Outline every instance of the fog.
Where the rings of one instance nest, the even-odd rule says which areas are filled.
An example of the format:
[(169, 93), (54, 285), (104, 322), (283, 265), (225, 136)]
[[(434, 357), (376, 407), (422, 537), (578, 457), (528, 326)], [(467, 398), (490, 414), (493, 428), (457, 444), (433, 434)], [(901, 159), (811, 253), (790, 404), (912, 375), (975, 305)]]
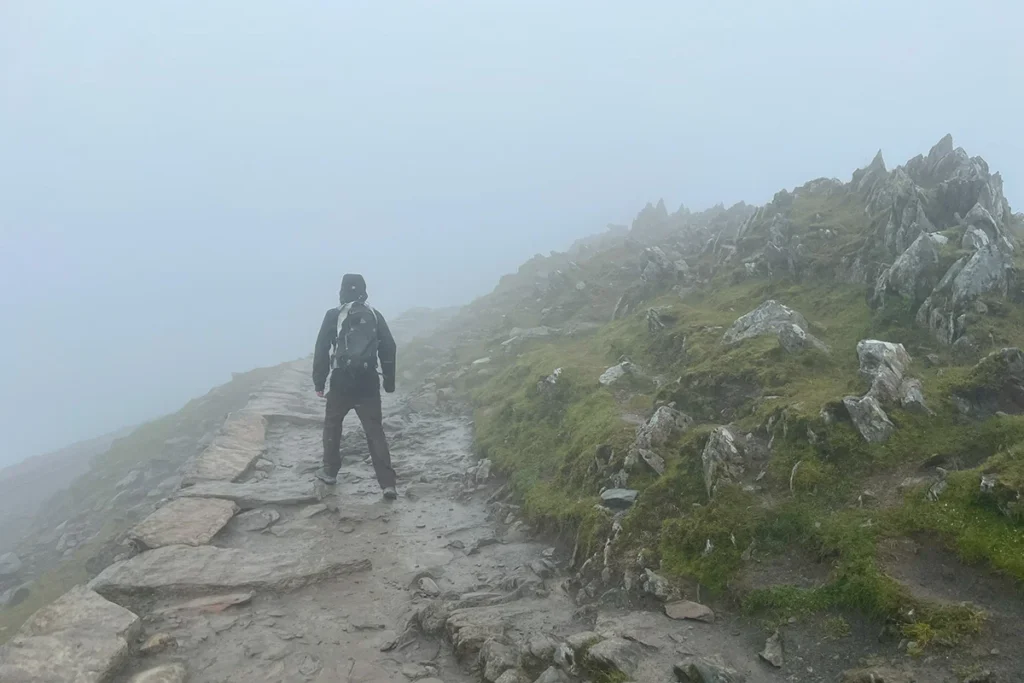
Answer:
[(561, 248), (611, 222), (627, 223), (649, 199), (698, 209), (722, 201), (766, 202), (777, 189), (821, 176), (847, 177), (882, 147), (890, 167), (926, 149), (946, 133), (1004, 175), (1011, 204), (1024, 197), (1020, 35), (1024, 11), (1016, 2), (861, 2), (532, 2), (284, 3), (270, 0), (209, 3), (33, 2), (0, 4), (0, 358), (0, 465), (166, 413), (240, 371), (306, 355), (344, 271), (365, 273), (373, 302), (389, 318), (409, 307), (460, 304), (491, 289), (498, 277), (536, 253)]

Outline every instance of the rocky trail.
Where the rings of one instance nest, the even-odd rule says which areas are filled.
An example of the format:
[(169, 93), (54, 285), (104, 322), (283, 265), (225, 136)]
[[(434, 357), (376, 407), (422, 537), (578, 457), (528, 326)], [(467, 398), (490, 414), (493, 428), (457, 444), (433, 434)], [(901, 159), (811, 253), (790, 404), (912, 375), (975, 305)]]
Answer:
[[(651, 600), (651, 610), (636, 609), (620, 590), (589, 596), (569, 567), (572, 548), (553, 548), (533, 538), (485, 462), (476, 462), (471, 450), (471, 422), (463, 416), (419, 409), (412, 400), (388, 396), (385, 401), (385, 421), (401, 483), (399, 500), (389, 503), (381, 499), (355, 418), (350, 418), (343, 446), (346, 457), (337, 487), (323, 487), (311, 475), (319, 463), (322, 403), (309, 391), (307, 362), (289, 364), (251, 398), (246, 410), (228, 417), (220, 434), (193, 464), (182, 488), (132, 532), (137, 554), (114, 564), (33, 617), (1, 652), (0, 681), (101, 681), (165, 683), (471, 681), (545, 683), (564, 681), (834, 681), (846, 670), (879, 653), (876, 626), (860, 624), (841, 647), (828, 646), (819, 623), (797, 624), (765, 643), (766, 631), (723, 608), (717, 615), (697, 602)], [(658, 593), (658, 576), (647, 580), (648, 592)]]

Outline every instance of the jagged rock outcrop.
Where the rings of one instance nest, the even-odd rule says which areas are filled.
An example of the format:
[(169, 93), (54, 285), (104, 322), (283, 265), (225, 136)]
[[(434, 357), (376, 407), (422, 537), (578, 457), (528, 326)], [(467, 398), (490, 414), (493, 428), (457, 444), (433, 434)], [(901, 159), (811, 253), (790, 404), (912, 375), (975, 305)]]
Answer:
[(717, 427), (710, 435), (701, 455), (705, 483), (708, 496), (712, 497), (719, 484), (735, 481), (744, 474), (745, 468), (744, 460), (737, 437), (729, 427)]
[(944, 235), (929, 233), (922, 233), (914, 241), (896, 260), (892, 266), (881, 274), (875, 286), (872, 302), (876, 305), (885, 305), (886, 294), (895, 294), (914, 303), (923, 302), (934, 289), (942, 274), (938, 270), (941, 257), (939, 249), (950, 241)]
[(859, 398), (850, 396), (843, 399), (843, 403), (855, 427), (865, 440), (872, 443), (886, 442), (895, 430), (895, 427), (876, 399), (869, 394)]
[(827, 354), (829, 348), (822, 342), (807, 331), (808, 323), (800, 313), (774, 300), (768, 300), (756, 309), (740, 317), (726, 332), (723, 337), (723, 342), (728, 345), (734, 345), (751, 338), (767, 335), (775, 335), (779, 337), (780, 343), (788, 352), (793, 353), (809, 348), (814, 348)]

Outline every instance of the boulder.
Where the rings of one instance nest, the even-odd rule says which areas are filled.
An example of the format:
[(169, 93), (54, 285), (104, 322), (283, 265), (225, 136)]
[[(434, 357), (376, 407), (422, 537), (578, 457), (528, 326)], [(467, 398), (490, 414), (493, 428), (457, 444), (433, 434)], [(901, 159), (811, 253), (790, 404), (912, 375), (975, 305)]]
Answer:
[(9, 577), (18, 574), (24, 565), (18, 555), (13, 552), (8, 552), (0, 555), (0, 577)]
[(479, 652), (480, 662), (483, 668), (483, 678), (490, 683), (496, 683), (505, 672), (518, 669), (521, 661), (521, 656), (517, 649), (510, 645), (494, 638), (484, 643)]
[(735, 670), (727, 666), (721, 658), (717, 656), (709, 657), (693, 657), (676, 664), (673, 668), (677, 680), (683, 683), (743, 683), (747, 679)]
[(723, 337), (723, 342), (730, 346), (755, 337), (767, 335), (774, 335), (780, 337), (780, 342), (786, 350), (794, 352), (812, 347), (827, 352), (827, 346), (807, 331), (808, 323), (802, 315), (792, 309), (773, 300), (768, 300), (755, 310), (740, 317), (726, 332)]
[(708, 607), (699, 603), (690, 601), (683, 600), (666, 604), (664, 608), (666, 616), (675, 620), (688, 620), (701, 621), (707, 623), (714, 623), (715, 619), (714, 611)]
[(900, 255), (889, 269), (882, 272), (876, 284), (873, 298), (875, 303), (883, 304), (887, 293), (893, 293), (913, 302), (921, 302), (932, 292), (942, 273), (938, 269), (940, 258), (939, 249), (948, 242), (948, 238), (939, 234), (922, 233), (918, 236), (908, 248)]
[(156, 548), (170, 545), (186, 545), (195, 546), (208, 544), (217, 533), (223, 528), (240, 508), (232, 501), (214, 498), (179, 498), (156, 510), (129, 532), (129, 537), (144, 549)]
[(727, 427), (717, 427), (712, 432), (702, 452), (701, 457), (706, 488), (708, 496), (712, 497), (719, 484), (724, 482), (728, 483), (737, 480), (745, 471), (744, 460), (737, 444), (737, 439), (733, 432)]
[(902, 384), (905, 372), (912, 361), (902, 344), (873, 340), (863, 340), (858, 342), (857, 349), (861, 375), (871, 381), (871, 388), (867, 394), (881, 403), (895, 403), (900, 401)]
[(639, 495), (638, 491), (630, 489), (616, 488), (611, 489), (607, 489), (601, 493), (601, 499), (603, 504), (607, 507), (617, 509), (626, 509), (632, 506)]
[(784, 658), (782, 638), (777, 630), (772, 636), (767, 639), (764, 649), (759, 653), (759, 657), (776, 668), (781, 668), (784, 663)]
[(889, 369), (902, 376), (912, 361), (911, 357), (902, 344), (870, 339), (858, 341), (857, 348), (860, 373), (869, 380), (874, 379), (881, 370)]
[(924, 414), (931, 414), (931, 410), (927, 406), (924, 398), (922, 385), (919, 379), (903, 379), (899, 393), (900, 405), (907, 410)]
[(682, 433), (691, 428), (694, 422), (692, 418), (669, 406), (661, 406), (654, 413), (649, 420), (638, 428), (634, 444), (637, 448), (650, 449), (661, 447), (665, 445), (678, 434)]
[(814, 336), (809, 333), (803, 328), (793, 323), (786, 323), (781, 326), (778, 332), (778, 336), (780, 345), (787, 353), (794, 354), (813, 348), (823, 353), (830, 353), (828, 346)]
[(585, 661), (590, 665), (600, 670), (615, 674), (623, 675), (630, 679), (637, 672), (643, 652), (641, 648), (637, 643), (621, 638), (612, 638), (602, 641), (593, 646), (586, 652)]
[(635, 367), (629, 360), (624, 360), (618, 364), (607, 369), (600, 377), (598, 381), (603, 386), (612, 386), (635, 371)]
[(567, 674), (562, 670), (553, 666), (546, 669), (533, 683), (570, 683), (570, 680)]
[(886, 442), (895, 430), (895, 427), (876, 399), (869, 395), (860, 398), (851, 396), (844, 398), (843, 402), (855, 427), (865, 440), (872, 443)]

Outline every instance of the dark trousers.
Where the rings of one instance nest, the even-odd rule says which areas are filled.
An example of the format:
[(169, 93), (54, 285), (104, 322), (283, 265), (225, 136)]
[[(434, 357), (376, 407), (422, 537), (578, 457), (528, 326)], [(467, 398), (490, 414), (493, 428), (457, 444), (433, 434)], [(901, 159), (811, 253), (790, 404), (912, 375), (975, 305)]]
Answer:
[(324, 467), (327, 474), (336, 476), (341, 466), (340, 448), (343, 422), (348, 413), (354, 409), (363, 427), (367, 440), (368, 447), (377, 479), (382, 489), (396, 486), (396, 475), (392, 466), (390, 453), (382, 423), (382, 408), (380, 395), (352, 396), (333, 389), (327, 395), (326, 411), (323, 436), (324, 453), (323, 457)]

